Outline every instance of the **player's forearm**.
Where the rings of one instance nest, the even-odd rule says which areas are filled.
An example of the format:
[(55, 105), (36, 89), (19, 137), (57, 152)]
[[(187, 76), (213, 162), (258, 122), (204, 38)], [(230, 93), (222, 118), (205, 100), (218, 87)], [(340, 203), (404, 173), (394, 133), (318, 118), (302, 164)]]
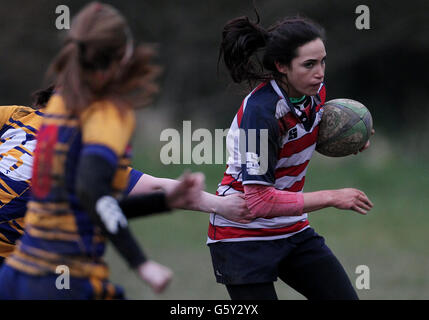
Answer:
[(218, 210), (220, 203), (223, 199), (207, 192), (203, 191), (200, 200), (197, 202), (193, 202), (188, 206), (186, 208), (182, 208), (182, 209), (212, 213), (218, 213), (219, 210)]
[(250, 211), (255, 217), (270, 218), (281, 216), (298, 216), (303, 213), (304, 205), (303, 193), (290, 192), (278, 190), (271, 186), (259, 185), (255, 185), (244, 185), (244, 189), (246, 204)]
[(271, 218), (281, 216), (294, 216), (315, 211), (328, 207), (333, 206), (334, 199), (332, 190), (327, 190), (305, 193), (300, 193), (278, 190), (273, 187), (258, 185), (245, 185), (244, 187), (246, 198), (246, 203), (252, 213), (258, 217)]
[(308, 213), (332, 206), (333, 196), (331, 191), (329, 190), (324, 190), (320, 191), (304, 193), (303, 194), (304, 200), (304, 204), (303, 211)]
[[(175, 188), (179, 183), (179, 181), (173, 179), (165, 178), (161, 178), (155, 177), (145, 174), (139, 180), (129, 194), (130, 197), (140, 195), (144, 193), (152, 192), (156, 190), (164, 190), (168, 192)], [(196, 202), (192, 202), (191, 204), (176, 209), (192, 210), (193, 211), (214, 212), (219, 206), (221, 199), (214, 195), (210, 194), (206, 192), (203, 192), (200, 201)]]

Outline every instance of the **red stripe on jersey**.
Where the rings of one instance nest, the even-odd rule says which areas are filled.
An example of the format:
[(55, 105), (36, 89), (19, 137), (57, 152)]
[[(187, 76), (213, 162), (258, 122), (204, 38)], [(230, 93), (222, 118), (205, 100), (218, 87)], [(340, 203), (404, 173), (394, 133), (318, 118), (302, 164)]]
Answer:
[(292, 112), (288, 112), (286, 115), (278, 120), (286, 126), (285, 131), (287, 131), (296, 126), (299, 121), (299, 119), (294, 116)]
[(283, 189), (281, 190), (292, 192), (297, 192), (302, 191), (302, 190), (304, 186), (305, 180), (305, 175), (302, 179), (294, 183), (291, 187)]
[[(238, 127), (240, 127), (242, 118), (243, 117), (244, 107), (244, 101), (247, 99), (244, 99), (237, 113), (237, 119)], [(264, 82), (257, 86), (251, 94), (253, 94), (260, 89), (266, 85), (267, 85), (268, 82)]]
[(313, 130), (311, 133), (309, 133), (298, 139), (293, 141), (287, 142), (280, 151), (279, 154), (278, 159), (289, 157), (304, 150), (314, 144), (317, 140), (319, 125), (317, 125)]
[(275, 172), (275, 178), (277, 179), (286, 176), (297, 176), (304, 171), (308, 164), (310, 160), (308, 160), (303, 163), (299, 165), (282, 168), (278, 168)]
[[(319, 96), (321, 100), (321, 104), (324, 104), (326, 100), (326, 87), (327, 86), (323, 85), (319, 93)], [(320, 105), (319, 108), (320, 110)]]
[(224, 173), (224, 177), (221, 182), (221, 185), (225, 185), (230, 186), (234, 189), (238, 191), (244, 192), (244, 189), (241, 181), (237, 181), (234, 177), (228, 174)]
[(251, 237), (261, 237), (274, 236), (297, 232), (309, 225), (309, 221), (307, 219), (289, 226), (278, 228), (262, 228), (254, 229), (231, 227), (213, 226), (210, 222), (209, 226), (208, 235), (212, 240), (218, 240), (238, 238)]

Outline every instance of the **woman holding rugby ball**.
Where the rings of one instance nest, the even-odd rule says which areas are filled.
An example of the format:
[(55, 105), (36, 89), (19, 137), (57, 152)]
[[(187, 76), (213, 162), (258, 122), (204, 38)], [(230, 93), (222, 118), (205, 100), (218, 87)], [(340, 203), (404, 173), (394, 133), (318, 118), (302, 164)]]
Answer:
[[(225, 284), (231, 299), (278, 299), (273, 283), (279, 278), (308, 299), (359, 299), (343, 267), (321, 237), (309, 225), (307, 213), (329, 207), (355, 211), (364, 215), (373, 207), (372, 203), (362, 191), (350, 188), (303, 193), (306, 170), (316, 145), (318, 129), (326, 96), (326, 88), (324, 82), (326, 55), (323, 30), (310, 20), (299, 17), (287, 18), (267, 29), (260, 26), (258, 21), (254, 23), (247, 17), (239, 17), (228, 22), (223, 29), (219, 60), (223, 60), (234, 82), (239, 83), (246, 81), (253, 89), (244, 100), (232, 123), (230, 133), (240, 130), (246, 132), (246, 139), (240, 138), (238, 147), (231, 144), (238, 139), (229, 139), (228, 149), (231, 155), (226, 171), (217, 191), (218, 195), (223, 196), (239, 192), (244, 193), (247, 206), (256, 219), (249, 224), (239, 224), (212, 213), (210, 219), (208, 241), (217, 282)], [(251, 131), (255, 132), (253, 140)], [(263, 148), (269, 150), (265, 154)]]

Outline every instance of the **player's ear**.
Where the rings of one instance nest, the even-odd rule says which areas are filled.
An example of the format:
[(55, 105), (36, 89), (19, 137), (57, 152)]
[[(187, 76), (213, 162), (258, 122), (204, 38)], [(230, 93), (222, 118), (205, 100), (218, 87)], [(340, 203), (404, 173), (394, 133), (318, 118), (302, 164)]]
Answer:
[(289, 68), (288, 66), (277, 61), (275, 61), (275, 65), (278, 72), (282, 74), (287, 75), (288, 71), (289, 73)]

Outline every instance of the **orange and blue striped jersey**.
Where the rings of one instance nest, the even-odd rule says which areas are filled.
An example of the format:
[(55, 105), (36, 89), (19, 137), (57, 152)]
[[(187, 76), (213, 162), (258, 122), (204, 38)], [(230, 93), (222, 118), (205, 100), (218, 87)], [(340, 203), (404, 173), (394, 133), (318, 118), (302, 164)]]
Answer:
[(129, 145), (135, 124), (134, 112), (130, 109), (120, 111), (115, 105), (107, 101), (93, 103), (79, 116), (69, 115), (61, 95), (54, 95), (50, 100), (45, 110), (42, 125), (38, 134), (33, 166), (32, 185), (32, 199), (29, 203), (25, 218), (25, 231), (14, 252), (6, 261), (7, 264), (25, 273), (40, 275), (55, 272), (56, 266), (65, 264), (69, 266), (71, 275), (78, 277), (88, 277), (107, 278), (108, 274), (107, 267), (101, 259), (105, 249), (105, 239), (102, 235), (100, 228), (93, 224), (88, 213), (82, 209), (75, 192), (75, 181), (79, 160), (82, 155), (96, 154), (108, 160), (116, 170), (111, 186), (112, 196), (121, 196), (127, 188), (131, 168), (129, 167), (131, 150)]
[(43, 113), (28, 107), (20, 106), (1, 106), (0, 109), (0, 257), (6, 257), (13, 251), (16, 240), (23, 234), (23, 219), (26, 209), (26, 205), (30, 197), (30, 191), (33, 159), (33, 155), (36, 144), (36, 135), (42, 120)]

